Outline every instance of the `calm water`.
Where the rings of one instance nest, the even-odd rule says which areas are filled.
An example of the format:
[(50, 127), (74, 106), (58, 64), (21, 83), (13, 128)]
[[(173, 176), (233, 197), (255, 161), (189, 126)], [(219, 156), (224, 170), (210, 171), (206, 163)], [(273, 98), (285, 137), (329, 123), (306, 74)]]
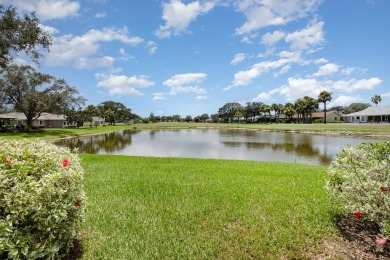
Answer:
[(57, 145), (80, 149), (80, 153), (95, 154), (114, 154), (140, 156), (172, 157), (227, 159), (271, 161), (296, 162), (310, 164), (329, 165), (336, 154), (349, 144), (353, 145), (364, 142), (377, 142), (379, 140), (304, 134), (238, 130), (190, 129), (183, 130), (146, 130), (140, 131), (126, 130), (107, 134), (69, 139), (56, 142)]

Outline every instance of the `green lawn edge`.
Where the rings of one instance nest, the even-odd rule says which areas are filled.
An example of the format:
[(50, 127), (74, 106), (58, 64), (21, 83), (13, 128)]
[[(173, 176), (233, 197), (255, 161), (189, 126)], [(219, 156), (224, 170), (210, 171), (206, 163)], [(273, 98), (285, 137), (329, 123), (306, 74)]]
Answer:
[(335, 224), (336, 207), (323, 188), (326, 167), (290, 163), (224, 160), (140, 157), (111, 155), (80, 155), (85, 172), (85, 187), (88, 198), (87, 216), (82, 231), (84, 251), (82, 259), (249, 259), (305, 259), (321, 253), (324, 249), (324, 238), (337, 235)]

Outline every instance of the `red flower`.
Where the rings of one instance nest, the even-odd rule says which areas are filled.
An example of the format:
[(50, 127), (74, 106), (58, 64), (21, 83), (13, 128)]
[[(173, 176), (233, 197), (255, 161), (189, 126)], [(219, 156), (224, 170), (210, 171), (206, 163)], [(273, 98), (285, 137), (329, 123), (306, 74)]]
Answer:
[(381, 186), (380, 189), (381, 191), (385, 193), (390, 192), (390, 189), (386, 187)]
[(63, 165), (63, 167), (67, 167), (69, 165), (70, 161), (69, 162), (68, 158), (65, 158), (62, 163)]
[(355, 217), (359, 219), (362, 218), (362, 213), (360, 212), (355, 212), (353, 213)]
[(385, 238), (377, 238), (376, 240), (376, 244), (379, 245), (383, 245), (387, 243), (387, 239)]
[(77, 207), (79, 207), (81, 204), (81, 200), (78, 200), (74, 202), (74, 206)]
[(6, 157), (5, 160), (5, 164), (10, 165), (12, 165), (12, 158), (8, 157)]

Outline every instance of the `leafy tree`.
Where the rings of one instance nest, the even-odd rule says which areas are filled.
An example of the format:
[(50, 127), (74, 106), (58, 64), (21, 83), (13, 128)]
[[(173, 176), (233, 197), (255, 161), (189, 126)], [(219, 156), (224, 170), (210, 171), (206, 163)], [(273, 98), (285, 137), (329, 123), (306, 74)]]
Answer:
[(240, 104), (236, 102), (229, 102), (231, 103), (226, 103), (223, 107), (219, 108), (218, 113), (221, 118), (225, 121), (231, 120), (232, 122), (233, 120), (237, 109), (242, 108), (241, 104)]
[(176, 122), (180, 122), (181, 120), (181, 116), (179, 115), (172, 115), (172, 120)]
[(261, 113), (262, 111), (265, 115), (265, 117), (268, 112), (269, 115), (269, 120), (271, 123), (271, 106), (264, 104), (263, 104), (261, 108)]
[(275, 112), (275, 120), (278, 124), (279, 118), (280, 113), (284, 112), (283, 111), (283, 109), (284, 109), (282, 104), (273, 103), (271, 106), (271, 110)]
[[(100, 109), (96, 106), (92, 105), (88, 105), (85, 109), (84, 112), (85, 110), (87, 117), (88, 120), (86, 120), (91, 122), (90, 127), (92, 127), (93, 119), (94, 116), (100, 116), (101, 114), (101, 113)], [(97, 125), (96, 126), (97, 128)]]
[(13, 60), (11, 53), (25, 52), (36, 64), (41, 55), (37, 47), (38, 46), (48, 49), (52, 41), (51, 37), (48, 32), (44, 31), (34, 13), (26, 14), (22, 17), (18, 15), (15, 8), (11, 6), (6, 7), (0, 4), (0, 44), (1, 48), (0, 53), (0, 68), (6, 68)]
[(239, 125), (240, 123), (240, 118), (243, 116), (244, 112), (243, 114), (244, 109), (241, 107), (242, 108), (238, 108), (235, 112), (234, 117), (237, 117), (238, 123)]
[(382, 100), (381, 96), (379, 95), (375, 95), (375, 96), (371, 98), (372, 103), (373, 103), (377, 106)]
[(344, 108), (344, 114), (348, 114), (356, 112), (361, 111), (371, 106), (370, 104), (366, 103), (353, 103)]
[(296, 112), (294, 108), (294, 105), (291, 103), (286, 103), (284, 107), (283, 112), (286, 116), (287, 117), (291, 120), (289, 121), (292, 122), (293, 117)]
[(243, 115), (247, 121), (249, 119), (247, 118), (252, 118), (252, 121), (254, 121), (254, 118), (259, 115), (261, 114), (261, 108), (263, 104), (264, 103), (258, 102), (247, 102), (246, 105), (243, 110)]
[(332, 92), (322, 91), (321, 93), (320, 91), (318, 98), (318, 102), (323, 103), (324, 105), (324, 124), (326, 124), (326, 103), (332, 100), (332, 97), (333, 93)]
[(203, 122), (204, 122), (210, 118), (208, 114), (202, 114), (200, 117)]
[(72, 108), (72, 106), (79, 106), (84, 103), (85, 99), (79, 96), (76, 88), (70, 86), (62, 79), (58, 79), (47, 74), (40, 73), (30, 66), (21, 66), (11, 65), (5, 69), (3, 73), (0, 76), (0, 98), (5, 105), (12, 105), (15, 111), (24, 113), (27, 119), (27, 126), (31, 128), (33, 120), (39, 117), (43, 112), (56, 113), (64, 113)]
[(67, 111), (65, 114), (68, 122), (72, 123), (76, 123), (77, 127), (83, 126), (84, 122), (88, 122), (92, 120), (91, 119), (87, 112), (84, 110), (83, 110), (80, 108), (77, 110), (73, 108), (72, 109)]
[(310, 121), (311, 121), (312, 113), (318, 109), (318, 101), (315, 99), (308, 96), (306, 96), (303, 98), (305, 106), (304, 104), (304, 106), (305, 114), (310, 117)]
[(131, 120), (132, 118), (131, 109), (126, 107), (125, 105), (119, 102), (110, 101), (101, 102), (98, 106), (101, 113), (109, 123), (111, 125), (115, 125), (115, 122), (127, 122)]
[(191, 122), (192, 121), (192, 117), (189, 115), (188, 114), (185, 118), (186, 123), (187, 122)]
[(300, 120), (300, 115), (302, 115), (302, 120), (304, 120), (305, 116), (305, 100), (301, 98), (299, 99), (295, 102), (293, 107), (298, 116), (298, 124)]
[(343, 113), (344, 111), (344, 107), (342, 106), (334, 106), (330, 108), (329, 107), (328, 111), (333, 111), (339, 113)]

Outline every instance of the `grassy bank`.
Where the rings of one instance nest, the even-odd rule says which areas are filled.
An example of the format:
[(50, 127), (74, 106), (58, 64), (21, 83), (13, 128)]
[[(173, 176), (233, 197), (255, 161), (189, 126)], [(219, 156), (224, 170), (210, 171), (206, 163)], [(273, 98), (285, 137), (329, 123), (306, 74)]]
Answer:
[(114, 126), (94, 127), (84, 127), (77, 129), (42, 129), (38, 132), (26, 133), (0, 133), (0, 138), (20, 139), (21, 138), (37, 138), (48, 139), (55, 138), (76, 137), (76, 136), (93, 134), (117, 131), (125, 129), (136, 129), (140, 130), (149, 129), (190, 128), (216, 128), (220, 129), (233, 128), (275, 131), (292, 131), (316, 133), (324, 132), (345, 135), (343, 134), (354, 135), (376, 135), (379, 137), (386, 137), (390, 136), (390, 124), (247, 124), (213, 123), (180, 123), (174, 122), (172, 123), (161, 123), (139, 124), (130, 125), (126, 124), (118, 124)]
[(334, 211), (329, 198), (323, 188), (325, 167), (294, 164), (241, 161), (132, 157), (92, 155), (81, 155), (83, 166), (86, 172), (85, 181), (85, 188), (88, 195), (88, 210), (85, 224), (83, 229), (84, 259), (251, 259), (304, 258), (321, 251), (323, 237), (337, 233), (333, 224)]

